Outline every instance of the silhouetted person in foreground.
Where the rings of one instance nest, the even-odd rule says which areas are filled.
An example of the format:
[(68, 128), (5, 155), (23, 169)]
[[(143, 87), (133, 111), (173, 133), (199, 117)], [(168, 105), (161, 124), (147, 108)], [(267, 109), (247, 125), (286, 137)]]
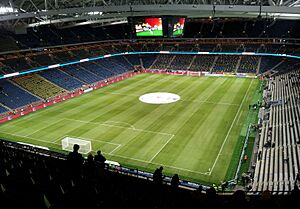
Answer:
[(162, 172), (163, 168), (161, 165), (160, 168), (158, 168), (154, 171), (153, 176), (153, 182), (158, 185), (162, 184), (163, 177)]
[(84, 168), (85, 176), (86, 180), (93, 182), (95, 181), (96, 175), (96, 166), (94, 160), (94, 158), (92, 154), (89, 154), (87, 158), (87, 160), (84, 164)]
[(98, 150), (97, 153), (98, 154), (94, 156), (94, 161), (100, 165), (102, 167), (104, 167), (106, 159), (102, 154), (100, 150)]
[(171, 180), (171, 187), (174, 189), (178, 188), (178, 187), (180, 183), (178, 174), (174, 174)]
[(73, 147), (73, 151), (68, 154), (67, 159), (68, 166), (69, 172), (70, 177), (74, 180), (78, 180), (80, 178), (81, 174), (82, 167), (84, 160), (83, 155), (78, 152), (80, 148), (81, 147), (77, 144), (74, 144)]

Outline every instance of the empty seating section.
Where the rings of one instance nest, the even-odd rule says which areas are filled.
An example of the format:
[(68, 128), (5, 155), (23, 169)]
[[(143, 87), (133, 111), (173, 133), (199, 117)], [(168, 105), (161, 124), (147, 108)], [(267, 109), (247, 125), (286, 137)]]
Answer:
[(0, 62), (0, 75), (3, 75), (15, 72), (15, 71), (8, 66), (7, 66)]
[(125, 60), (121, 57), (114, 57), (112, 58), (102, 59), (95, 61), (97, 64), (110, 71), (114, 74), (112, 75), (116, 75), (124, 73), (130, 70), (133, 70), (133, 66), (132, 66)]
[(261, 60), (260, 69), (260, 73), (261, 73), (271, 70), (275, 67), (281, 62), (282, 62), (282, 58), (278, 57), (262, 57)]
[(175, 57), (175, 55), (158, 55), (156, 60), (155, 60), (150, 68), (153, 69), (164, 70), (168, 69), (167, 68)]
[(102, 56), (106, 54), (101, 48), (91, 48), (87, 49), (87, 50), (91, 57), (95, 57)]
[(67, 66), (61, 69), (73, 77), (77, 78), (77, 79), (82, 81), (86, 83), (93, 83), (98, 81), (101, 80), (101, 77), (99, 76), (98, 75), (86, 70), (79, 65), (70, 65), (72, 66)]
[(32, 67), (28, 62), (26, 59), (22, 58), (15, 58), (13, 59), (7, 59), (2, 61), (2, 63), (8, 66), (16, 72), (25, 70), (29, 69), (33, 68)]
[(275, 79), (269, 80), (268, 87), (264, 92), (264, 99), (271, 107), (265, 109), (264, 119), (259, 130), (259, 137), (257, 146), (258, 150), (261, 154), (261, 158), (257, 158), (254, 175), (252, 189), (254, 191), (261, 191), (267, 189), (271, 191), (287, 192), (294, 188), (296, 174), (300, 171), (300, 97), (300, 71), (298, 70), (273, 77)]
[(127, 46), (126, 51), (129, 52), (138, 52), (142, 51), (143, 44), (130, 44), (128, 45)]
[(218, 57), (211, 55), (198, 55), (200, 56), (195, 56), (189, 69), (189, 70), (194, 71), (202, 71), (209, 72), (211, 69), (213, 65), (215, 60)]
[(46, 66), (54, 64), (57, 64), (57, 61), (53, 59), (53, 55), (51, 54), (43, 54), (41, 55), (31, 56), (30, 59), (35, 62), (39, 64), (41, 66)]
[(137, 65), (141, 65), (140, 60), (140, 56), (138, 55), (128, 55), (124, 57), (124, 58), (128, 60), (129, 63), (133, 66)]
[(300, 65), (300, 63), (298, 59), (282, 59), (282, 63), (281, 61), (280, 64), (273, 69), (280, 72), (287, 72), (287, 71), (299, 69)]
[(54, 96), (59, 94), (65, 92), (65, 90), (47, 81), (47, 80), (36, 74), (31, 74), (27, 76), (14, 78), (13, 81), (24, 88), (36, 95), (44, 99), (47, 99)]
[(239, 56), (228, 56), (220, 55), (216, 61), (215, 65), (213, 67), (212, 71), (215, 72), (234, 72), (236, 71), (237, 63), (238, 65)]
[(75, 58), (77, 57), (74, 57), (69, 53), (65, 51), (63, 52), (59, 52), (55, 53), (54, 58), (56, 61), (57, 59), (57, 63), (64, 63), (72, 61), (76, 61), (79, 60)]
[(157, 57), (157, 55), (153, 54), (149, 55), (143, 55), (141, 56), (142, 64), (143, 65), (145, 69), (150, 69), (150, 66), (153, 64)]
[(238, 47), (240, 46), (236, 45), (221, 45), (222, 52), (236, 52)]
[(102, 66), (95, 62), (84, 62), (86, 63), (82, 63), (81, 66), (85, 68), (86, 70), (91, 72), (92, 73), (97, 75), (103, 79), (100, 80), (105, 79), (111, 77), (115, 75), (112, 71), (110, 71)]
[(167, 66), (167, 70), (183, 70), (183, 71), (187, 70), (191, 63), (194, 57), (195, 56), (189, 55), (175, 55), (174, 59), (172, 61), (168, 67)]
[(89, 58), (91, 57), (91, 54), (87, 51), (83, 49), (79, 50), (73, 50), (71, 51), (72, 53), (73, 54), (78, 58), (80, 59)]
[(191, 51), (192, 51), (192, 50), (194, 46), (195, 45), (187, 44), (181, 44), (176, 47), (176, 51), (188, 51), (186, 52)]
[(200, 45), (196, 45), (196, 51), (205, 52), (211, 52), (215, 50), (216, 45), (212, 44), (200, 44), (202, 45), (198, 44)]
[(5, 104), (3, 105), (7, 106), (12, 109), (15, 109), (19, 107), (22, 107), (28, 104), (35, 102), (39, 100), (38, 98), (34, 96), (22, 89), (11, 83), (7, 80), (0, 80), (0, 103)]
[(53, 83), (65, 89), (70, 91), (81, 87), (85, 84), (81, 81), (65, 73), (58, 69), (53, 69), (55, 70), (47, 70), (40, 73), (38, 74), (40, 75)]
[(248, 52), (257, 52), (259, 45), (255, 44), (245, 44), (244, 47), (245, 47), (245, 51)]
[(133, 70), (133, 67), (131, 63), (123, 56), (117, 56), (115, 57), (110, 58), (106, 59), (103, 59), (108, 63), (112, 63), (113, 65), (115, 64), (116, 66), (120, 66), (120, 68), (116, 68), (114, 69), (117, 69), (117, 73), (119, 69), (121, 70), (118, 72), (123, 73), (127, 71), (132, 70)]
[(0, 103), (0, 114), (5, 112), (9, 111), (9, 110), (2, 106), (1, 105)]
[(257, 71), (260, 57), (256, 56), (241, 56), (240, 64), (238, 68), (237, 72), (244, 73), (256, 73)]

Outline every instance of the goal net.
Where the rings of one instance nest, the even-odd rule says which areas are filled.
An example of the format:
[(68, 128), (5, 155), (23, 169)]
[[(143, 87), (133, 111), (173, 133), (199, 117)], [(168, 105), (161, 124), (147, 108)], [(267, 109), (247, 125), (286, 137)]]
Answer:
[(73, 151), (73, 146), (74, 144), (78, 144), (80, 146), (79, 153), (86, 154), (92, 151), (91, 142), (91, 141), (79, 139), (78, 138), (66, 137), (63, 139), (62, 140), (62, 149), (68, 151)]

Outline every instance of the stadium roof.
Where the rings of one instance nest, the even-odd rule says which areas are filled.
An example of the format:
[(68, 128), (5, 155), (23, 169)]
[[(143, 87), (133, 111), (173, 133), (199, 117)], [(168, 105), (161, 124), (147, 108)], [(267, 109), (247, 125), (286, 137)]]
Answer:
[(105, 25), (123, 23), (127, 23), (127, 16), (163, 15), (181, 15), (193, 18), (220, 17), (234, 17), (255, 18), (259, 17), (281, 19), (300, 19), (300, 0), (71, 0), (1, 0), (0, 5), (0, 22), (9, 26), (16, 26), (31, 27), (49, 24), (55, 24), (62, 27), (72, 27), (77, 25), (92, 24)]

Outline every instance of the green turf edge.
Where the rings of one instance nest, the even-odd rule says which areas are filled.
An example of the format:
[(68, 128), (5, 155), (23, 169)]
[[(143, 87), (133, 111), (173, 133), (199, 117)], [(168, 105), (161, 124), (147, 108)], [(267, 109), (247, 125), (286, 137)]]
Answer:
[[(225, 181), (227, 181), (232, 180), (235, 176), (239, 162), (241, 153), (245, 142), (245, 139), (249, 125), (252, 124), (257, 124), (259, 108), (255, 109), (257, 110), (250, 109), (247, 114), (246, 118), (239, 137), (235, 147), (234, 152), (232, 156), (231, 162), (229, 166), (226, 174)], [(252, 128), (250, 132), (250, 136), (248, 139), (248, 144), (245, 150), (245, 154), (247, 154), (249, 159), (246, 163), (242, 163), (238, 178), (239, 180), (242, 173), (248, 171), (250, 165), (250, 161), (252, 154), (255, 138), (256, 132)], [(265, 85), (265, 81), (260, 80), (257, 85), (256, 90), (254, 94), (252, 99), (251, 104), (260, 103), (261, 103), (263, 94), (262, 96), (263, 89)]]

